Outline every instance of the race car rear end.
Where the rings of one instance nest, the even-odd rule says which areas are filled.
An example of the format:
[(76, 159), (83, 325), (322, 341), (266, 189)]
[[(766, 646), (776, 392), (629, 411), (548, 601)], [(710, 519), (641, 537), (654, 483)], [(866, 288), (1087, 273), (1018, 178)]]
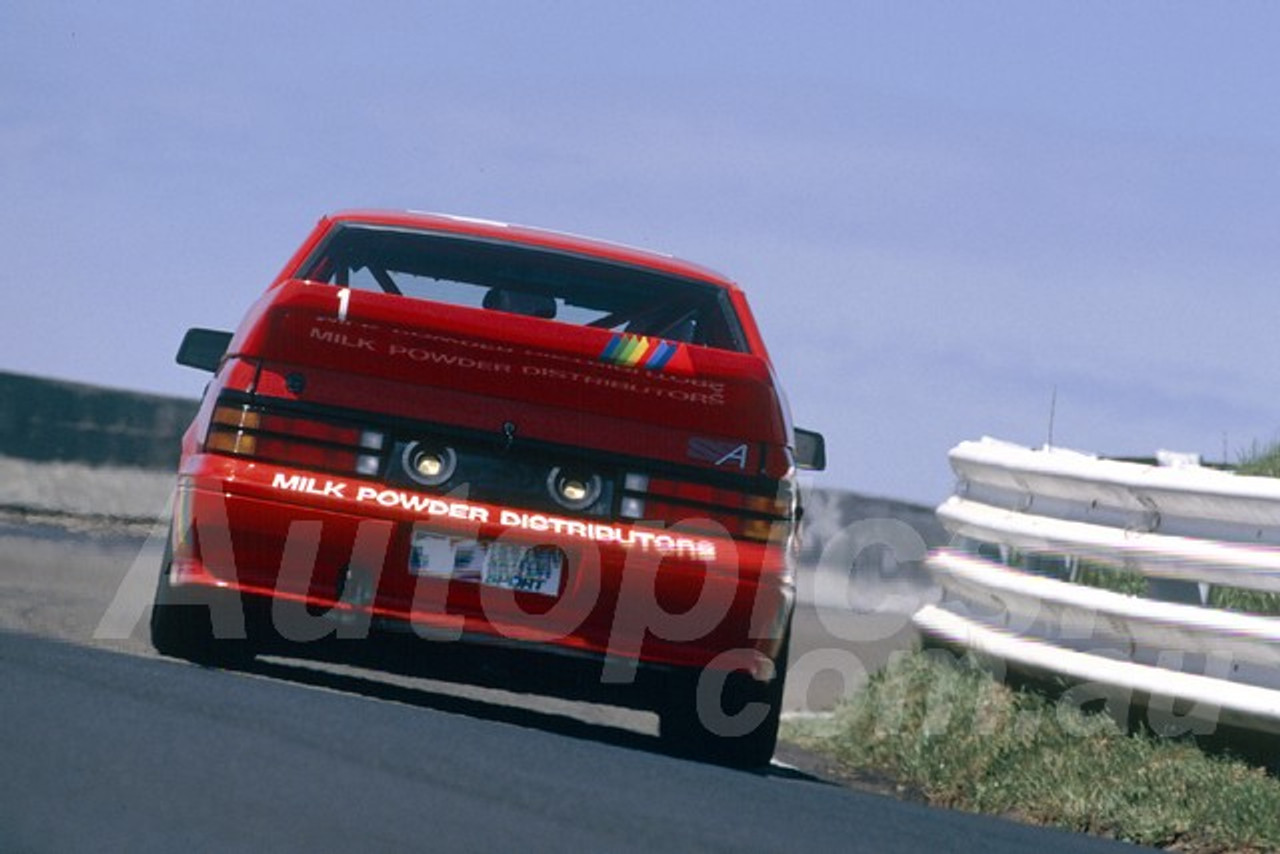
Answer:
[[(347, 649), (363, 660), (397, 634), (434, 660), (455, 651), (486, 660), (524, 654), (580, 672), (604, 694), (658, 710), (664, 738), (683, 752), (748, 766), (768, 761), (776, 736), (795, 583), (789, 561), (798, 509), (795, 471), (821, 464), (821, 437), (794, 429), (742, 291), (719, 275), (668, 257), (552, 232), (433, 215), (356, 212), (325, 218), (232, 334), (190, 331), (178, 361), (214, 371), (199, 413), (184, 438), (170, 547), (153, 608), (153, 641), (160, 651), (203, 662), (222, 662), (264, 651), (327, 655)], [(554, 691), (558, 681), (549, 674), (526, 687)]]

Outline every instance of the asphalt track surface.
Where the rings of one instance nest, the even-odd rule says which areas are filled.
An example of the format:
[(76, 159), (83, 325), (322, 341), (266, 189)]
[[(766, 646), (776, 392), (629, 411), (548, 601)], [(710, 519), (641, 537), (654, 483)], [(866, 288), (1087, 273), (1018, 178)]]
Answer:
[(387, 851), (550, 850), (629, 851), (933, 851), (1050, 852), (1122, 850), (1116, 843), (934, 808), (842, 787), (778, 764), (754, 774), (666, 756), (642, 713), (614, 713), (577, 704), (548, 702), (268, 659), (243, 672), (211, 670), (153, 656), (138, 634), (101, 639), (104, 615), (128, 599), (130, 568), (150, 562), (137, 534), (76, 534), (38, 526), (9, 526), (0, 540), (0, 851)]

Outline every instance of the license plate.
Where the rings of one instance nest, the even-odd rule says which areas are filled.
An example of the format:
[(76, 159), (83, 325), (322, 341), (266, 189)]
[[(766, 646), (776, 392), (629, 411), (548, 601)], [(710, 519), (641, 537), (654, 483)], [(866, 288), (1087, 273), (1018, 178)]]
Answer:
[(487, 543), (469, 539), (448, 537), (422, 532), (414, 532), (412, 536), (409, 563), (409, 573), (419, 576), (474, 582), (517, 591), (554, 596), (559, 594), (565, 559), (563, 551), (555, 547), (493, 542)]

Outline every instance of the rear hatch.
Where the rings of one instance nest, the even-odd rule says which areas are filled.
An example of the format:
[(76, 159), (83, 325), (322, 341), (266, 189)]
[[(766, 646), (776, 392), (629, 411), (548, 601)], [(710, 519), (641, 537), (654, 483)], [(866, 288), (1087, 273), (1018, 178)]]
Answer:
[(259, 394), (311, 405), (533, 441), (753, 476), (786, 474), (787, 427), (768, 362), (759, 356), (491, 310), (464, 307), (310, 282), (290, 281), (268, 291), (243, 324), (232, 343), (231, 354), (260, 362)]

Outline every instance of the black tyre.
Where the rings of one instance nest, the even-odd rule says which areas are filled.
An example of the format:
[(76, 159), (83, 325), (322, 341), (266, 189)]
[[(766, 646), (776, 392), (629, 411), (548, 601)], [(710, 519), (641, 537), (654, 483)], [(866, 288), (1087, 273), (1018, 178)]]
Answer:
[(210, 601), (193, 601), (193, 597), (172, 587), (169, 580), (172, 558), (171, 548), (167, 545), (153, 600), (149, 626), (152, 646), (162, 655), (178, 658), (202, 665), (227, 667), (244, 664), (252, 658), (253, 651), (246, 637), (218, 637), (214, 630), (213, 611), (215, 607), (237, 607), (229, 603), (220, 604)]
[(765, 767), (770, 763), (776, 746), (783, 700), (789, 642), (789, 636), (779, 654), (775, 679), (762, 684), (743, 672), (734, 672), (726, 676), (709, 671), (673, 676), (668, 685), (668, 693), (659, 712), (659, 734), (668, 749), (680, 756), (746, 769)]

